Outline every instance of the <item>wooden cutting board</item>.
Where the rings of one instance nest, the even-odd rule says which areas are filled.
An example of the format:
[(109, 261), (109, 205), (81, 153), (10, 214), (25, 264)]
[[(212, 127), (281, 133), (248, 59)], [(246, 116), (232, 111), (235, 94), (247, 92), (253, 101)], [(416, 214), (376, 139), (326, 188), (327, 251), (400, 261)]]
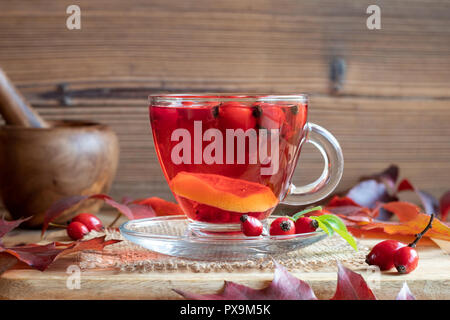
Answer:
[[(64, 257), (53, 264), (44, 272), (37, 271), (19, 263), (0, 276), (0, 299), (180, 299), (181, 297), (171, 289), (180, 289), (200, 293), (219, 293), (223, 287), (224, 280), (233, 281), (256, 288), (262, 288), (268, 285), (273, 277), (273, 273), (268, 271), (236, 272), (231, 273), (223, 272), (198, 273), (185, 271), (169, 272), (130, 273), (101, 269), (92, 269), (80, 272), (80, 289), (69, 289), (67, 284), (73, 284), (73, 274), (67, 271), (69, 266), (77, 264), (76, 255)], [(355, 270), (364, 276), (379, 299), (394, 299), (405, 281), (417, 299), (450, 299), (450, 256), (437, 246), (429, 243), (419, 249), (420, 261), (418, 268), (412, 273), (407, 275), (400, 275), (393, 271), (385, 272), (378, 276), (364, 269)], [(297, 277), (308, 282), (312, 287), (319, 299), (329, 299), (335, 293), (337, 272), (323, 272), (299, 273), (293, 272)], [(39, 231), (28, 231), (16, 230), (4, 239), (5, 243), (34, 242), (39, 239)], [(361, 244), (372, 246), (380, 240), (362, 240)], [(49, 238), (53, 240), (63, 240), (50, 234)], [(442, 246), (449, 244), (444, 242)], [(61, 234), (57, 232), (53, 235)]]

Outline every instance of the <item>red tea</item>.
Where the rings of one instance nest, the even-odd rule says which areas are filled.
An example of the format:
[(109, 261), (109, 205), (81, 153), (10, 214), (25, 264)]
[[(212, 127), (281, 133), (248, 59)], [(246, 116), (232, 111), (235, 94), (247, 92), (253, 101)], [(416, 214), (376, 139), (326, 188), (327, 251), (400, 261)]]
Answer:
[(229, 102), (223, 101), (196, 102), (184, 101), (150, 106), (150, 116), (153, 136), (159, 161), (171, 189), (187, 217), (195, 221), (211, 223), (239, 223), (240, 216), (244, 214), (250, 215), (262, 220), (268, 217), (280, 200), (287, 194), (300, 151), (301, 141), (304, 137), (304, 128), (306, 123), (307, 105), (302, 103), (285, 101), (274, 104), (264, 102)]

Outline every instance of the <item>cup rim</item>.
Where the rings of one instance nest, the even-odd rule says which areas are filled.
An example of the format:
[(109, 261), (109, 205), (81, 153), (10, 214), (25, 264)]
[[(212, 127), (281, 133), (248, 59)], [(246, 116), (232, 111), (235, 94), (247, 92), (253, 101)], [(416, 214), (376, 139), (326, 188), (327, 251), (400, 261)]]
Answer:
[(298, 93), (292, 94), (275, 94), (253, 93), (183, 93), (158, 93), (154, 94), (150, 94), (148, 98), (152, 104), (163, 102), (177, 102), (189, 100), (190, 101), (205, 102), (213, 100), (228, 101), (242, 101), (259, 102), (290, 101), (302, 102), (303, 103), (308, 102), (309, 98), (307, 94)]

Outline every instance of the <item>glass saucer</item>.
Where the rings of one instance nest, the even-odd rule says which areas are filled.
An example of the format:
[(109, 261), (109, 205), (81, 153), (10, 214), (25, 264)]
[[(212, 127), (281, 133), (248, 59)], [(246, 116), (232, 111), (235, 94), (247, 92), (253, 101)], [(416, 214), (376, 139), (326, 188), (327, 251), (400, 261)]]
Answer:
[[(189, 221), (186, 216), (168, 216), (134, 220), (127, 221), (119, 227), (121, 234), (128, 240), (150, 250), (167, 255), (198, 260), (245, 260), (281, 254), (308, 246), (327, 237), (326, 233), (322, 231), (284, 236), (274, 236), (264, 235), (257, 237), (248, 237), (240, 233), (235, 235), (212, 235), (204, 236), (193, 233), (188, 227)], [(277, 217), (272, 215), (267, 222), (269, 223)]]

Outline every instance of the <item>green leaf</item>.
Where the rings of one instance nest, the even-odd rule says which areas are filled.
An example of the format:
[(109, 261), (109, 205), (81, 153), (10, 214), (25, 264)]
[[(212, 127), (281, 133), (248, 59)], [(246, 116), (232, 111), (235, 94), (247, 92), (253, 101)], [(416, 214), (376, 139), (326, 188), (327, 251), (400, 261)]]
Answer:
[(310, 212), (322, 210), (322, 206), (317, 206), (312, 208), (306, 209), (304, 210), (299, 212), (292, 216), (292, 220), (295, 222), (298, 218), (305, 214)]
[(330, 236), (332, 236), (334, 232), (332, 228), (328, 223), (321, 221), (315, 217), (309, 217), (313, 220), (316, 220), (318, 223), (319, 228), (321, 229)]
[[(356, 241), (353, 237), (348, 231), (343, 221), (338, 217), (334, 215), (330, 214), (323, 215), (309, 218), (314, 218), (314, 220), (318, 221), (320, 228), (330, 235), (329, 229), (334, 230), (338, 234), (345, 240), (358, 252)], [(324, 224), (328, 230), (323, 229)]]

